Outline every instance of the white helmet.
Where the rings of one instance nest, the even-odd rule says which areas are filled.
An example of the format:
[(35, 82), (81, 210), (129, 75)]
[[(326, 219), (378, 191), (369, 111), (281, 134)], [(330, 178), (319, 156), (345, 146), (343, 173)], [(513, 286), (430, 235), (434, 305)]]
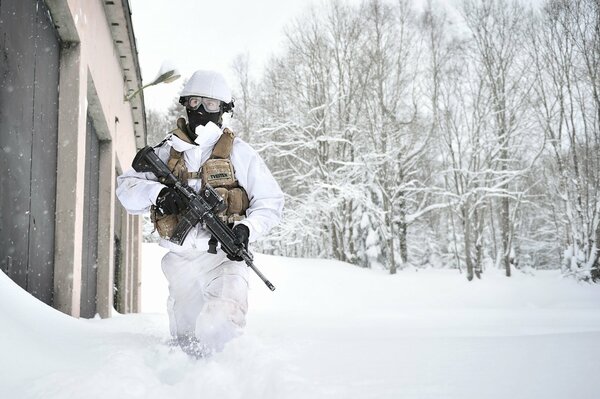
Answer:
[(181, 97), (194, 96), (207, 97), (220, 100), (227, 104), (232, 101), (232, 96), (231, 91), (224, 77), (218, 72), (206, 70), (197, 70), (187, 82), (180, 94)]

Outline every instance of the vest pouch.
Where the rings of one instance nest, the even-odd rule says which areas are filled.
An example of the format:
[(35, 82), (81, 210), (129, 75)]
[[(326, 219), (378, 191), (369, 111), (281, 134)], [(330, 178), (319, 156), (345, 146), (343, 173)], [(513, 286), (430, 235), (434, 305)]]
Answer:
[(234, 188), (229, 190), (228, 197), (228, 207), (227, 211), (228, 219), (230, 223), (236, 221), (242, 220), (249, 205), (249, 200), (247, 195), (245, 191), (241, 188)]
[(213, 188), (218, 187), (225, 187), (227, 188), (235, 186), (236, 182), (235, 175), (230, 159), (209, 159), (202, 167), (202, 183), (211, 185)]
[(227, 209), (229, 202), (229, 190), (223, 187), (216, 187), (218, 188), (214, 188), (214, 189), (217, 193), (224, 201), (225, 206), (225, 210), (224, 210), (217, 215), (223, 222), (227, 223)]
[(216, 187), (218, 188), (214, 188), (214, 189), (217, 193), (224, 201), (225, 205), (228, 205), (229, 190), (223, 187)]
[(173, 233), (178, 223), (178, 219), (177, 215), (167, 215), (163, 214), (156, 206), (151, 206), (150, 216), (156, 230), (161, 238), (169, 240)]

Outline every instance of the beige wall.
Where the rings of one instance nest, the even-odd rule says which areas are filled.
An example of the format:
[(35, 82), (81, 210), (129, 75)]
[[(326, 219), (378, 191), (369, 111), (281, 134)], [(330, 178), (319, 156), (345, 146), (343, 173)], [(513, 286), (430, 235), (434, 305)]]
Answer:
[[(120, 204), (115, 202), (115, 178), (122, 168), (128, 168), (136, 151), (135, 129), (144, 123), (143, 99), (137, 98), (133, 103), (125, 102), (124, 97), (128, 89), (142, 83), (135, 71), (125, 70), (125, 61), (136, 62), (135, 49), (125, 35), (118, 36), (119, 31), (127, 33), (127, 17), (118, 19), (121, 14), (128, 16), (128, 10), (122, 11), (123, 3), (119, 0), (112, 2), (90, 0), (46, 0), (62, 41), (60, 78), (56, 229), (55, 281), (54, 307), (78, 318), (80, 309), (82, 253), (84, 180), (86, 145), (86, 118), (89, 113), (101, 142), (100, 149), (99, 212), (97, 311), (103, 317), (110, 317), (113, 306), (114, 233), (122, 224), (115, 226), (115, 212), (121, 212)], [(129, 216), (124, 218), (127, 228), (122, 231), (122, 252), (127, 275), (139, 278), (140, 217)], [(139, 298), (137, 291), (140, 281), (131, 281), (124, 298), (128, 305), (122, 308), (129, 312), (137, 310), (132, 301)]]

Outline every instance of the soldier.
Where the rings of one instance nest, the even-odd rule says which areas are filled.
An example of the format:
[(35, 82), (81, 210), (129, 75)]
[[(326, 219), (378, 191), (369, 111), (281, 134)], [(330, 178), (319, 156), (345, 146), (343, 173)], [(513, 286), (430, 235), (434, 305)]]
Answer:
[[(228, 255), (218, 248), (216, 240), (200, 225), (194, 227), (180, 247), (168, 240), (185, 206), (185, 200), (171, 187), (165, 186), (151, 173), (139, 173), (131, 169), (118, 177), (117, 197), (130, 214), (140, 214), (150, 210), (152, 219), (161, 238), (160, 245), (171, 250), (162, 258), (162, 269), (169, 283), (168, 310), (171, 334), (179, 345), (188, 353), (200, 357), (222, 349), (228, 341), (239, 334), (244, 326), (247, 309), (248, 269), (241, 258)], [(205, 184), (210, 184), (225, 200), (227, 207), (219, 216), (233, 228), (237, 243), (246, 246), (265, 234), (280, 221), (284, 201), (282, 191), (258, 153), (248, 144), (235, 136), (231, 130), (222, 127), (224, 112), (232, 112), (233, 102), (231, 92), (223, 76), (217, 72), (200, 70), (194, 73), (181, 92), (179, 102), (185, 107), (188, 119), (178, 118), (177, 126), (154, 150), (178, 178), (197, 191)]]

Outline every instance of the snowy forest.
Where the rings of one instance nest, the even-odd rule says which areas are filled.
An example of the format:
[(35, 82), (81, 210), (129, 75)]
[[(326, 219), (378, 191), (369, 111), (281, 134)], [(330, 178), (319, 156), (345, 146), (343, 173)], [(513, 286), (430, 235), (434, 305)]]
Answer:
[[(418, 7), (408, 0), (391, 1), (367, 0), (359, 4), (337, 1), (312, 7), (289, 24), (282, 50), (272, 56), (260, 77), (251, 74), (251, 57), (241, 54), (231, 66), (237, 78), (233, 126), (237, 134), (258, 149), (287, 196), (284, 223), (257, 249), (275, 255), (337, 259), (362, 267), (387, 269), (391, 275), (404, 268), (439, 267), (460, 269), (470, 281), (489, 268), (502, 269), (508, 277), (516, 269), (561, 269), (565, 275), (585, 280), (600, 280), (600, 7), (598, 0), (549, 0), (541, 2), (464, 0), (453, 8), (431, 0)], [(171, 128), (179, 111), (175, 104), (163, 113), (148, 111), (148, 144), (157, 144)]]

